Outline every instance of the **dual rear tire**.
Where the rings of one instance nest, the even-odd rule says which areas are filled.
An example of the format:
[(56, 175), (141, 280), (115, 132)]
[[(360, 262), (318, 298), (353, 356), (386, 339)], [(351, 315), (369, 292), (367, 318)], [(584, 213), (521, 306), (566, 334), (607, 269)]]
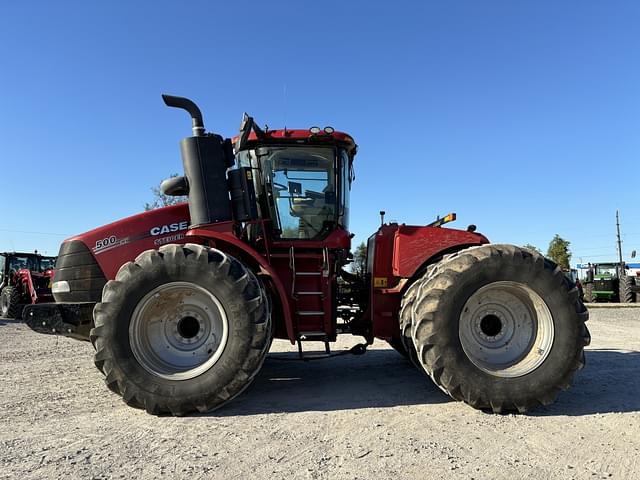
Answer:
[(552, 403), (560, 390), (569, 388), (576, 371), (584, 365), (584, 346), (590, 343), (590, 335), (584, 323), (588, 318), (588, 312), (580, 300), (578, 288), (568, 280), (557, 266), (537, 253), (509, 245), (486, 245), (466, 249), (445, 258), (428, 269), (405, 293), (402, 304), (400, 323), (403, 341), (414, 362), (447, 394), (476, 408), (497, 412), (512, 411), (526, 412), (538, 406)]

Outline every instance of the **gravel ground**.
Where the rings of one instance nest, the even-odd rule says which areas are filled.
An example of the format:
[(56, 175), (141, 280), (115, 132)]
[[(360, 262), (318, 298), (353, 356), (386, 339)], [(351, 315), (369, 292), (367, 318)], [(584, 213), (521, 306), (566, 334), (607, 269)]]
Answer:
[[(379, 342), (364, 356), (345, 356), (309, 363), (277, 361), (293, 351), (287, 342), (276, 342), (260, 374), (252, 386), (228, 406), (211, 414), (180, 418), (156, 417), (128, 407), (106, 388), (92, 361), (90, 344), (68, 339), (35, 334), (22, 324), (0, 319), (0, 478), (220, 478), (403, 479), (454, 478), (477, 479), (549, 479), (640, 478), (640, 309), (604, 309), (592, 310), (589, 325), (593, 339), (587, 353), (587, 367), (579, 373), (573, 390), (561, 394), (556, 404), (527, 415), (497, 415), (482, 413), (450, 400), (395, 352)], [(345, 349), (359, 341), (349, 336), (336, 345), (336, 350)]]

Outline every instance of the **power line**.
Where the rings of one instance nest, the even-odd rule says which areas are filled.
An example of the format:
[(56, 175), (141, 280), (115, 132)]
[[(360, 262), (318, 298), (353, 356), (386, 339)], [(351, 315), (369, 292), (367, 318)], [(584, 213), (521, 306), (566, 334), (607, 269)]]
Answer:
[(573, 253), (572, 254), (572, 258), (581, 257), (587, 258), (602, 257), (615, 257), (615, 253), (611, 254), (603, 254), (591, 255), (593, 254), (585, 255), (577, 255)]
[(578, 251), (597, 250), (605, 250), (611, 248), (608, 244), (607, 246), (589, 247), (584, 248), (580, 248)]
[(0, 229), (0, 232), (18, 233), (27, 234), (45, 235), (54, 236), (59, 236), (68, 237), (72, 235), (70, 234), (64, 233), (42, 232), (28, 231), (14, 230), (4, 229)]

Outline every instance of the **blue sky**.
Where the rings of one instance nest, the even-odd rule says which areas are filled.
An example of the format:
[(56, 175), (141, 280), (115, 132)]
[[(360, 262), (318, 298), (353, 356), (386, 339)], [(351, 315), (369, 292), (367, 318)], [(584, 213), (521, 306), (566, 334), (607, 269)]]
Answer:
[(359, 145), (352, 202), (352, 229), (360, 242), (379, 225), (378, 210), (385, 209), (389, 220), (422, 225), (451, 211), (458, 213), (458, 228), (473, 223), (494, 242), (537, 245), (545, 250), (555, 232), (572, 242), (573, 262), (615, 259), (615, 209), (620, 209), (625, 254), (640, 247), (640, 3), (609, 1), (473, 1), (443, 2), (167, 2), (3, 2), (0, 8), (0, 160), (3, 200), (0, 204), (0, 249), (37, 250), (55, 254), (63, 238), (138, 212), (151, 197), (150, 187), (182, 167), (177, 142), (189, 133), (188, 117), (163, 106), (161, 92), (191, 97), (201, 106), (208, 129), (229, 137), (235, 134), (244, 110), (272, 128), (303, 128), (329, 125), (352, 134)]

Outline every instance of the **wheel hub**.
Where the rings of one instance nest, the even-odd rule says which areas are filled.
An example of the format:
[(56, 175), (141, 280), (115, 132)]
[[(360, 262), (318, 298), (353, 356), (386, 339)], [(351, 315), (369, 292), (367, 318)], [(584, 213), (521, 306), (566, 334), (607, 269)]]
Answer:
[(487, 337), (496, 337), (501, 333), (502, 329), (502, 321), (497, 315), (493, 314), (488, 314), (480, 320), (480, 324), (479, 326), (482, 333)]
[(179, 335), (186, 339), (191, 339), (195, 337), (199, 334), (201, 330), (200, 323), (195, 317), (191, 316), (187, 316), (178, 321), (177, 326), (177, 331)]
[(202, 374), (214, 365), (221, 355), (226, 344), (228, 333), (228, 322), (225, 310), (217, 298), (209, 291), (195, 284), (187, 282), (173, 282), (157, 287), (140, 300), (132, 315), (129, 331), (130, 346), (135, 357), (143, 368), (149, 372), (160, 377), (175, 380), (190, 379)]
[(459, 336), (464, 351), (472, 363), (485, 372), (502, 377), (516, 377), (526, 375), (540, 366), (546, 358), (553, 344), (554, 330), (553, 319), (548, 307), (541, 297), (528, 286), (521, 283), (504, 281), (491, 283), (480, 288), (469, 297), (462, 310), (459, 325)]

